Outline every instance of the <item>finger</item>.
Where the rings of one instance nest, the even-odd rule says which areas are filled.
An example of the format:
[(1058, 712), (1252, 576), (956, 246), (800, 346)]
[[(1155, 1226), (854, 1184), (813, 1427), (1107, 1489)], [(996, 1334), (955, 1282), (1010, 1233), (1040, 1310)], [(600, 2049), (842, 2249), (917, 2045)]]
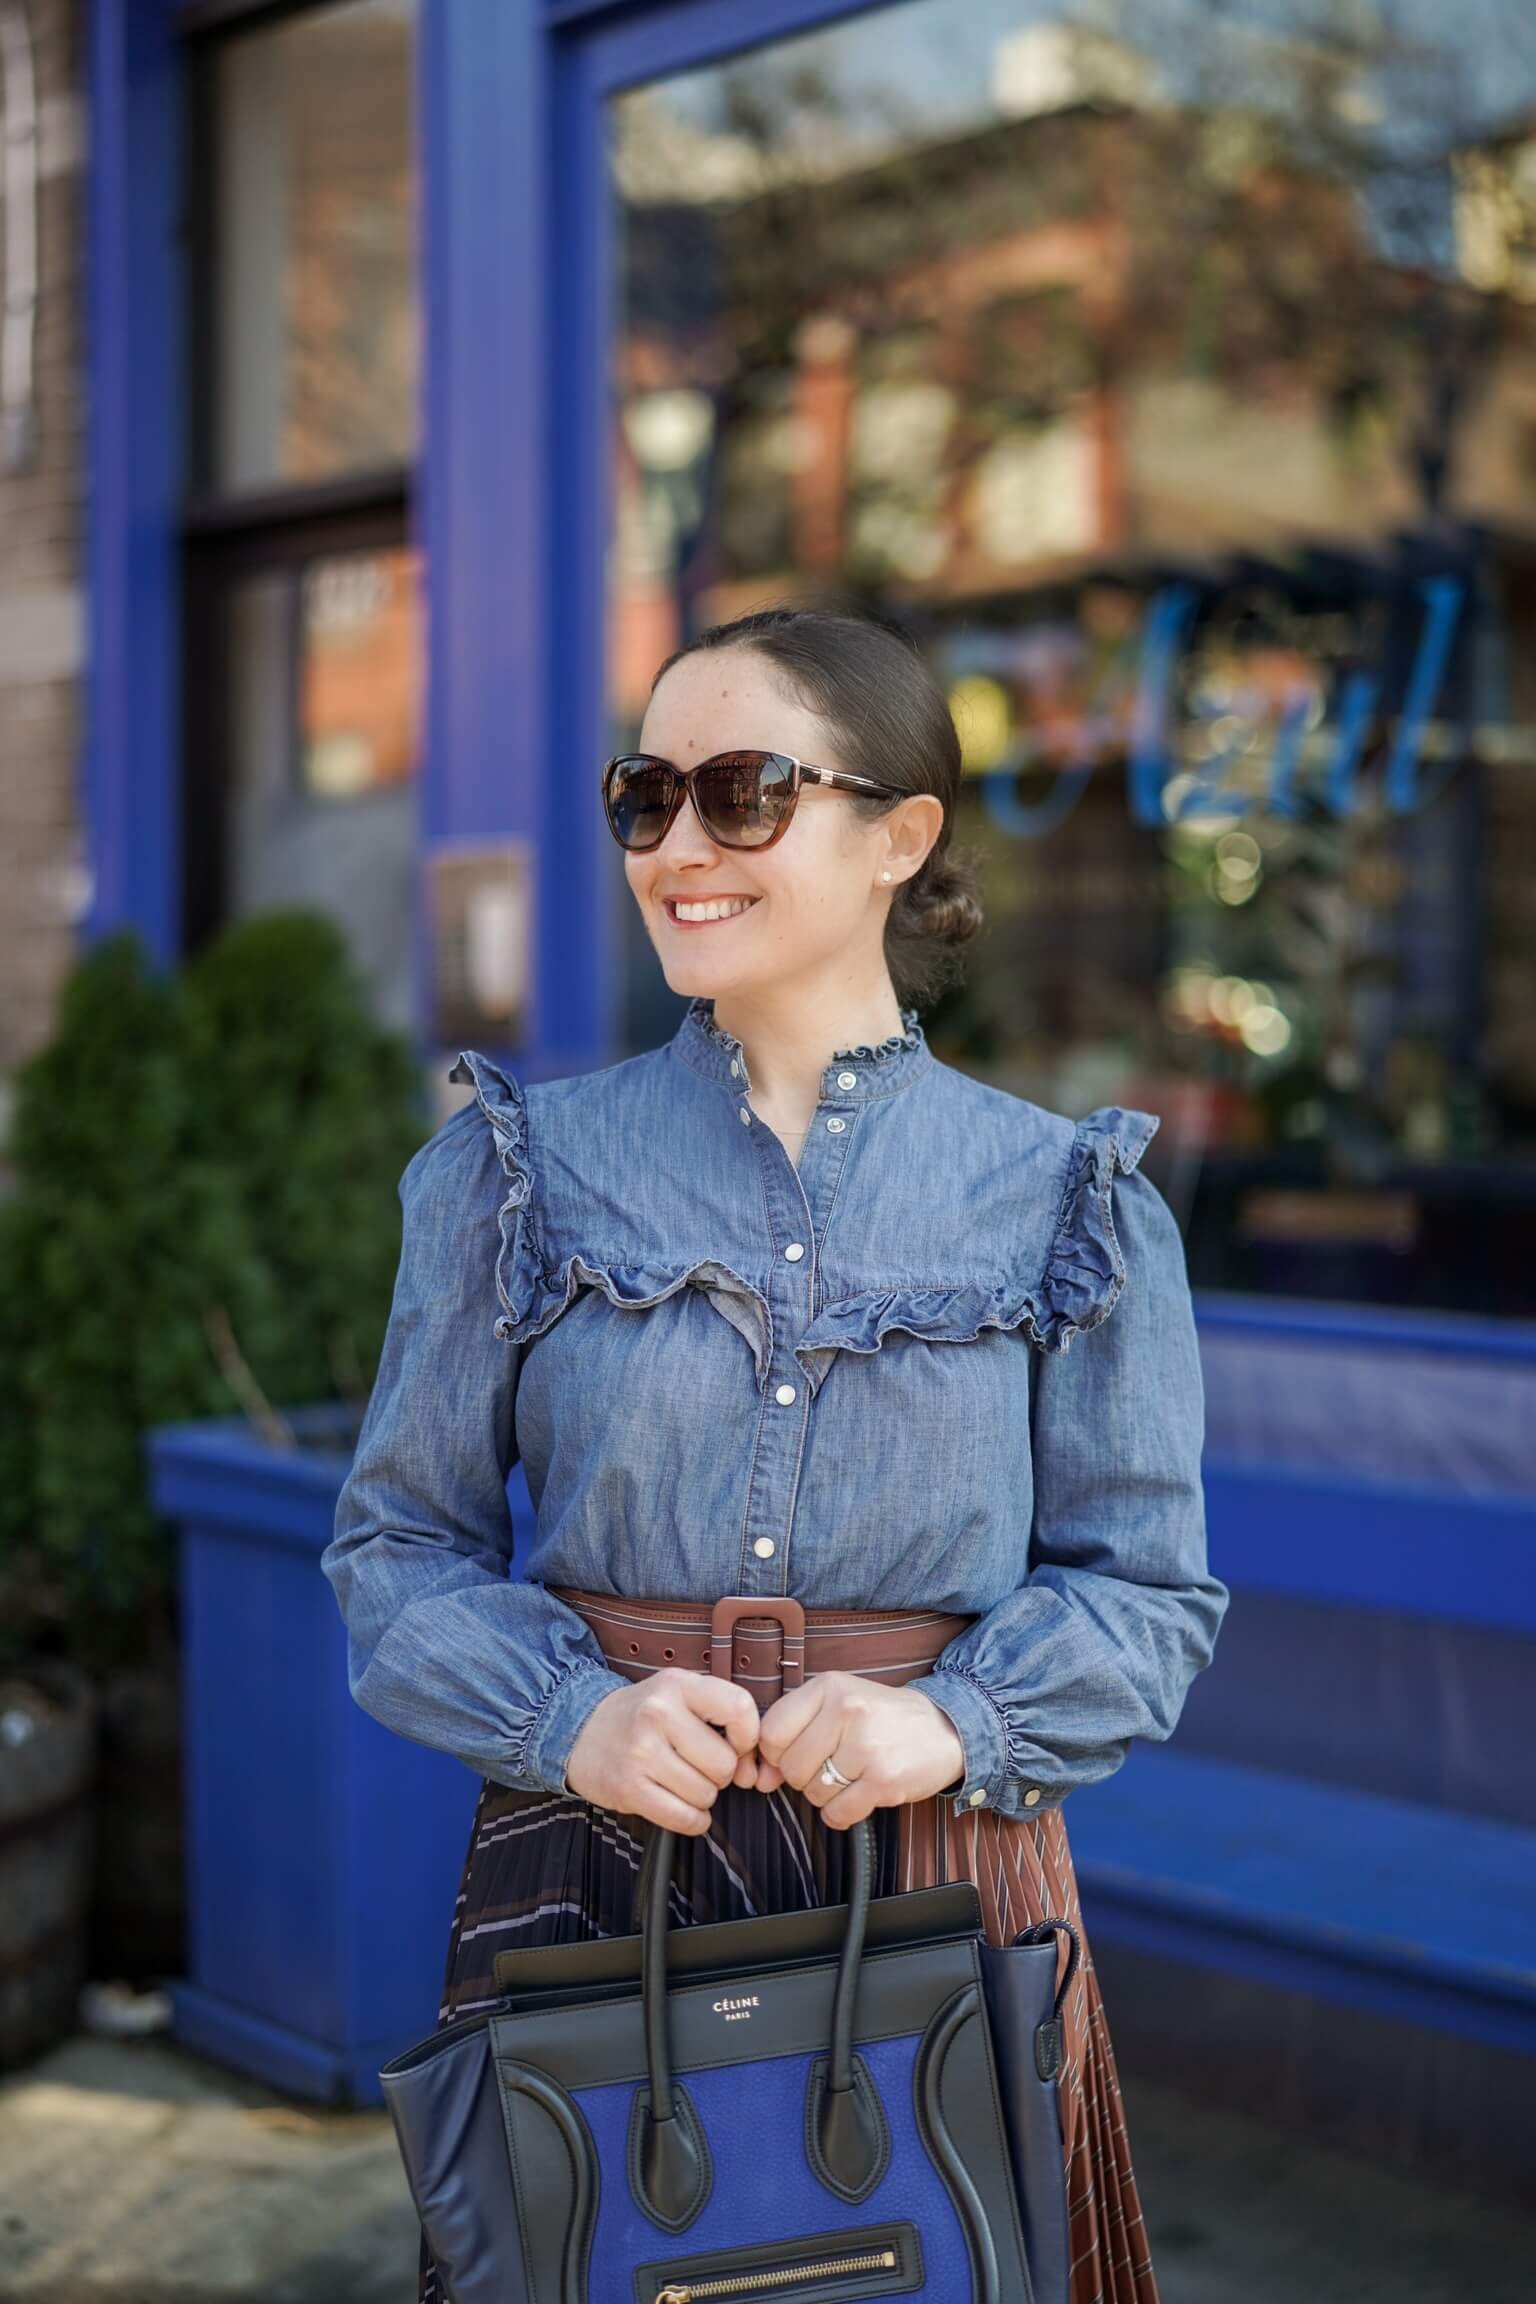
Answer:
[(721, 1787), (720, 1781), (673, 1746), (646, 1756), (644, 1763), (648, 1774), (656, 1781), (693, 1805), (711, 1811)]
[(820, 1806), (821, 1821), (833, 1829), (846, 1830), (872, 1813), (880, 1803), (867, 1779), (856, 1779), (850, 1786), (836, 1788)]
[(822, 1807), (836, 1788), (820, 1782), (819, 1773), (824, 1760), (832, 1756), (843, 1775), (854, 1776), (857, 1772), (857, 1757), (852, 1757), (845, 1724), (829, 1714), (824, 1714), (804, 1727), (781, 1753), (777, 1763), (785, 1779)]
[(760, 1712), (750, 1693), (722, 1676), (692, 1671), (679, 1675), (678, 1686), (689, 1709), (698, 1717), (722, 1728), (738, 1753), (750, 1751), (757, 1745), (760, 1727)]
[(784, 1748), (821, 1712), (827, 1701), (828, 1691), (820, 1685), (827, 1675), (814, 1675), (799, 1687), (786, 1692), (763, 1712), (758, 1724), (757, 1741), (761, 1756), (783, 1770)]
[(717, 1788), (730, 1781), (740, 1765), (755, 1754), (755, 1746), (740, 1750), (723, 1732), (684, 1707), (667, 1723), (673, 1750), (710, 1778)]
[(680, 1797), (667, 1786), (652, 1778), (646, 1780), (645, 1791), (649, 1805), (648, 1810), (656, 1821), (675, 1831), (699, 1837), (708, 1832), (712, 1819), (712, 1809), (700, 1807)]

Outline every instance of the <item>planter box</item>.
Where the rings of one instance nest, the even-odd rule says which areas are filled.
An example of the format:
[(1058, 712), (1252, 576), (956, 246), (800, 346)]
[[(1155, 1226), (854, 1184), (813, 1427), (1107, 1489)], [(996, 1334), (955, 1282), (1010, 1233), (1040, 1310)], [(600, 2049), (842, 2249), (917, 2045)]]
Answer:
[(61, 1660), (32, 1659), (0, 1672), (0, 2072), (24, 2065), (76, 2030), (78, 1996), (87, 1974), (87, 1919), (94, 1854), (96, 1697), (86, 1675)]
[(318, 1560), (330, 1538), (355, 1426), (344, 1406), (284, 1412), (302, 1439), (293, 1450), (272, 1449), (243, 1418), (160, 1427), (147, 1436), (154, 1507), (179, 1522), (187, 1903), (187, 1976), (167, 1980), (180, 2042), (288, 2091), (331, 2103), (380, 2105), (379, 2066), (436, 2026), (450, 1928), (480, 1782), (459, 1760), (392, 1734), (363, 1712), (348, 1692), (345, 1628)]

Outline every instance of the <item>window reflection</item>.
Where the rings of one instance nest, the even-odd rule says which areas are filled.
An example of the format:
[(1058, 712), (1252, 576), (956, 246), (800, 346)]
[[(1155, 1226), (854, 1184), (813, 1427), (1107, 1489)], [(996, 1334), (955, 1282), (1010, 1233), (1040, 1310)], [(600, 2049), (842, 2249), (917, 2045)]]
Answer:
[(382, 1019), (408, 1030), (415, 1012), (409, 948), (421, 702), (420, 556), (413, 548), (326, 556), (296, 570), (274, 569), (244, 578), (231, 592), (228, 614), (229, 791), (224, 864), (231, 916), (295, 905), (318, 907), (338, 920)]
[(216, 249), (212, 282), (217, 346), (214, 486), (225, 488), (310, 480), (409, 460), (417, 438), (418, 318), (415, 284), (416, 183), (411, 124), (414, 0), (347, 0), (229, 40), (219, 51), (216, 98)]
[[(1536, 568), (1536, 20), (1518, 0), (1357, 20), (1294, 4), (1044, 7), (985, 0), (913, 0), (616, 98), (609, 141), (620, 254), (610, 676), (613, 748), (634, 743), (653, 666), (691, 630), (765, 599), (810, 594), (886, 605), (919, 630), (955, 709), (967, 765), (964, 838), (986, 846), (989, 931), (930, 1027), (951, 1059), (1063, 1110), (1134, 1100), (1166, 1115), (1159, 1153), (1203, 1282), (1536, 1313), (1536, 937), (1525, 867), (1536, 835), (1536, 705), (1528, 669)], [(655, 963), (630, 1012), (637, 1045), (656, 1025)]]

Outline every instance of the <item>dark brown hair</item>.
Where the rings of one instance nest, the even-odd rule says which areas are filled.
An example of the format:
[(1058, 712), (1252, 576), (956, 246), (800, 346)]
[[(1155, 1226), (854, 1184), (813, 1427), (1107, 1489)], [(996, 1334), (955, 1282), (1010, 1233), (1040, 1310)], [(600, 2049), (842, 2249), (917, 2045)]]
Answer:
[[(680, 658), (703, 649), (750, 647), (774, 665), (799, 702), (825, 722), (843, 766), (899, 788), (900, 794), (933, 793), (944, 804), (941, 831), (917, 873), (897, 887), (885, 930), (885, 956), (900, 1005), (921, 1005), (965, 973), (956, 948), (974, 936), (984, 921), (976, 890), (977, 852), (950, 850), (952, 822), (960, 787), (961, 752), (952, 714), (911, 633), (889, 618), (820, 607), (768, 606), (707, 628), (660, 664), (650, 690)], [(878, 818), (899, 803), (878, 796), (848, 794), (845, 801), (867, 819)]]

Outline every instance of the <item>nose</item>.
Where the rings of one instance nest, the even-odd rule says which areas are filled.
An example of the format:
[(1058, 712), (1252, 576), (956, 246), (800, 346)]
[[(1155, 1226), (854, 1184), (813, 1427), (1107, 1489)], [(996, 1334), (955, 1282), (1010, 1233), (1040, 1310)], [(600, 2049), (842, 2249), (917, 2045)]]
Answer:
[(691, 784), (665, 837), (653, 854), (659, 858), (664, 855), (669, 865), (695, 860), (702, 865), (710, 865), (725, 853), (713, 839), (701, 821), (692, 799)]

